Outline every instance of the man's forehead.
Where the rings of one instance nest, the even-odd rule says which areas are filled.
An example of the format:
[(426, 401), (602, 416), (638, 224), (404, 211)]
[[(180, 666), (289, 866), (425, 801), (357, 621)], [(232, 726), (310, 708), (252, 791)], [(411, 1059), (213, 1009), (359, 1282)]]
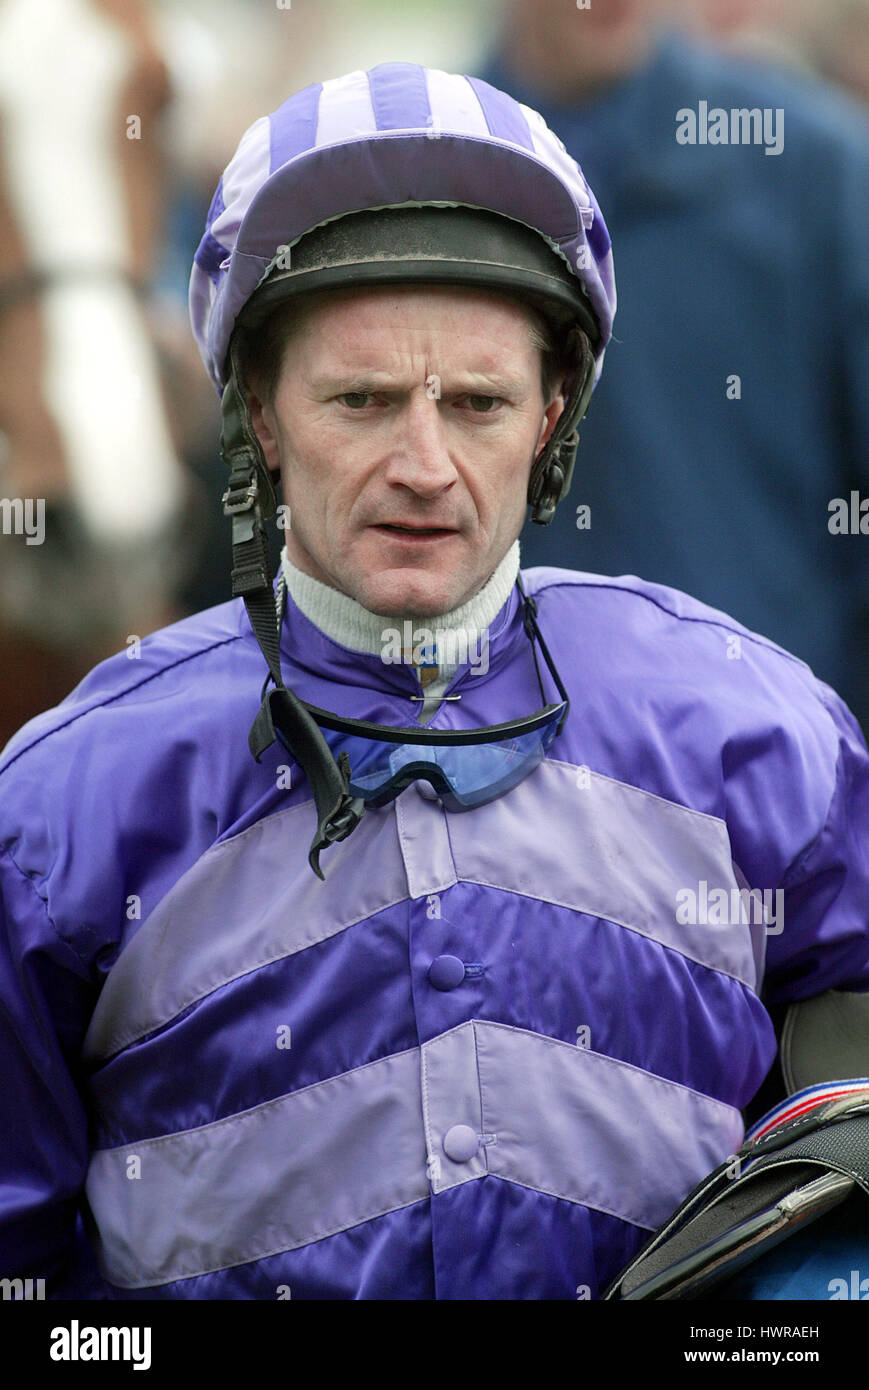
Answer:
[(471, 324), (484, 321), (511, 320), (517, 325), (538, 322), (538, 314), (530, 304), (497, 289), (478, 289), (463, 285), (433, 285), (379, 285), (325, 292), (310, 297), (310, 302), (300, 307), (304, 319), (316, 325), (338, 318), (349, 325), (379, 318), (399, 321), (413, 328), (423, 328), (449, 320), (466, 320)]
[(428, 340), (441, 342), (447, 333), (457, 353), (464, 348), (479, 352), (489, 346), (495, 351), (525, 353), (534, 346), (533, 331), (540, 329), (540, 317), (532, 307), (506, 294), (456, 286), (408, 286), (398, 285), (337, 292), (318, 297), (302, 308), (295, 322), (299, 333), (306, 337), (308, 346), (338, 357), (373, 351), (375, 356), (402, 350), (399, 345), (421, 346)]

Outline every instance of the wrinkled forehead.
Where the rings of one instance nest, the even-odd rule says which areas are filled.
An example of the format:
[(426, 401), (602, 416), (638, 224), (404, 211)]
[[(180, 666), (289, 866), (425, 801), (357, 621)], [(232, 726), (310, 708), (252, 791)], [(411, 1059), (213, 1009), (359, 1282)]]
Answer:
[(503, 349), (537, 343), (536, 335), (546, 332), (543, 316), (530, 304), (508, 293), (457, 286), (396, 285), (320, 292), (285, 307), (282, 325), (289, 336), (304, 335), (309, 339), (317, 338), (339, 346), (375, 344), (377, 333), (398, 331), (418, 337), (448, 332), (470, 341), (495, 334), (500, 338)]

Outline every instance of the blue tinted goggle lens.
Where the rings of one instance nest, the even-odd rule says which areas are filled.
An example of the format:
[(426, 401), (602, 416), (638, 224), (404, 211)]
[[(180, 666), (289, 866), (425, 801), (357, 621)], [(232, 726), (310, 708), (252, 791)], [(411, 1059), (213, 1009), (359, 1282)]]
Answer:
[(350, 792), (370, 805), (385, 805), (413, 781), (421, 778), (429, 781), (438, 793), (447, 809), (459, 811), (469, 809), (495, 799), (523, 780), (543, 758), (556, 733), (564, 708), (556, 707), (548, 723), (530, 732), (488, 743), (439, 745), (401, 744), (339, 733), (325, 728), (321, 730), (336, 759), (342, 751), (348, 753), (351, 769)]
[[(318, 727), (336, 763), (346, 772), (349, 763), (349, 794), (372, 806), (386, 805), (414, 780), (426, 779), (436, 790), (447, 809), (461, 811), (492, 801), (519, 783), (541, 762), (567, 717), (570, 700), (536, 623), (536, 599), (527, 597), (519, 575), (516, 582), (523, 600), (523, 622), (530, 641), (541, 698), (546, 699), (535, 648), (538, 644), (561, 697), (561, 704), (547, 704), (534, 715), (482, 730), (453, 731), (441, 742), (442, 733), (434, 730), (435, 742), (411, 741), (418, 726), (391, 728), (392, 738), (385, 738), (379, 726), (338, 716), (306, 702), (301, 702)], [(274, 733), (293, 756), (293, 735), (286, 732), (279, 718), (275, 718)], [(287, 595), (283, 574), (278, 589), (278, 611), (283, 616)]]

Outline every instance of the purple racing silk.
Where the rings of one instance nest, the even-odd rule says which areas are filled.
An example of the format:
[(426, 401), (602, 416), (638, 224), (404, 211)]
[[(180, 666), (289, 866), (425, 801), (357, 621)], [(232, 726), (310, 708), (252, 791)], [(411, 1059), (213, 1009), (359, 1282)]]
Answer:
[[(776, 1057), (769, 1005), (869, 986), (869, 754), (849, 710), (798, 659), (682, 593), (637, 580), (533, 568), (522, 579), (539, 604), (538, 623), (571, 697), (570, 717), (541, 765), (501, 799), (464, 813), (448, 813), (426, 783), (415, 783), (323, 854), (321, 883), (306, 858), (317, 818), (303, 771), (277, 743), (255, 764), (246, 745), (265, 669), (241, 601), (224, 604), (157, 633), (98, 666), (60, 706), (27, 724), (0, 758), (0, 1031), (4, 1084), (0, 1098), (0, 1276), (45, 1277), (50, 1296), (131, 1298), (594, 1299), (696, 1183), (742, 1143), (743, 1115)], [(286, 683), (311, 704), (377, 723), (415, 724), (413, 668), (353, 652), (327, 637), (289, 599), (281, 639)], [(539, 707), (537, 678), (516, 589), (490, 628), (488, 669), (460, 666), (431, 727), (463, 729), (515, 719)]]

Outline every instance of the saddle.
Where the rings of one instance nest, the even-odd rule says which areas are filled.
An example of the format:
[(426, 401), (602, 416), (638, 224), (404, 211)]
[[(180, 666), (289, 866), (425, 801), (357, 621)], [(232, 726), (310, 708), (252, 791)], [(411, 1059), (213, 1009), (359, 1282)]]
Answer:
[[(800, 1265), (804, 1253), (812, 1252), (816, 1281), (834, 1270), (839, 1278), (826, 1282), (823, 1292), (786, 1294), (790, 1297), (860, 1297), (863, 1282), (869, 1299), (869, 1077), (812, 1086), (797, 1092), (761, 1118), (749, 1131), (740, 1150), (705, 1177), (602, 1295), (606, 1300), (671, 1300), (774, 1297), (788, 1266)], [(855, 1258), (855, 1251), (863, 1251), (866, 1279), (843, 1265)], [(864, 1233), (855, 1247), (852, 1236), (863, 1226)], [(833, 1260), (822, 1258), (826, 1244)], [(794, 1242), (779, 1252), (782, 1242)]]

